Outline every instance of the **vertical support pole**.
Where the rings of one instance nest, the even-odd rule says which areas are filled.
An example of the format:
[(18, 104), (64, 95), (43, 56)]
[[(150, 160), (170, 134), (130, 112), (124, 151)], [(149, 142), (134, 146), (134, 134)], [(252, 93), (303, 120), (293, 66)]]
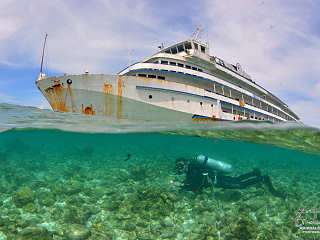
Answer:
[(48, 33), (47, 35), (46, 33), (45, 38), (42, 51), (41, 63), (40, 70), (40, 77), (42, 80), (42, 72), (43, 64), (44, 54), (46, 43), (46, 39), (47, 41)]

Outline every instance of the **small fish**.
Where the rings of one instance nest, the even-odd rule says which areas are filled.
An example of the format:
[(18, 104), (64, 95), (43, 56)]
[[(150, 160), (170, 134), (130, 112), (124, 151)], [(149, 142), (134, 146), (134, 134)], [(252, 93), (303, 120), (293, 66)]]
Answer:
[(131, 157), (131, 153), (130, 155), (129, 153), (127, 157), (124, 161), (128, 161)]

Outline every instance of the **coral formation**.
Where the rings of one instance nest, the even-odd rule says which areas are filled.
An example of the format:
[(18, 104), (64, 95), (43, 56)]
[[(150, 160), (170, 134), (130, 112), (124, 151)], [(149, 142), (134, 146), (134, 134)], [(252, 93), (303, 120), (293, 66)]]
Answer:
[[(172, 157), (163, 155), (163, 149), (156, 152), (156, 148), (136, 154), (128, 161), (123, 161), (123, 153), (119, 154), (117, 147), (97, 144), (96, 148), (86, 144), (84, 140), (79, 146), (63, 147), (67, 144), (61, 144), (58, 152), (56, 143), (65, 138), (60, 137), (53, 140), (53, 144), (47, 144), (46, 150), (39, 153), (39, 149), (25, 144), (26, 140), (18, 138), (8, 141), (1, 153), (5, 154), (5, 160), (0, 160), (0, 240), (16, 239), (27, 240), (31, 239), (52, 240), (155, 239), (225, 240), (308, 239), (308, 236), (295, 226), (295, 217), (303, 200), (314, 192), (319, 192), (319, 186), (316, 180), (318, 176), (315, 166), (316, 160), (309, 164), (296, 161), (300, 168), (292, 164), (292, 157), (288, 157), (290, 162), (276, 160), (271, 163), (268, 159), (257, 160), (238, 157), (238, 153), (228, 155), (235, 166), (235, 175), (249, 171), (254, 164), (270, 175), (275, 186), (288, 194), (286, 199), (275, 198), (268, 190), (259, 185), (244, 189), (227, 189), (209, 188), (197, 193), (183, 191), (174, 183), (183, 181), (184, 177), (175, 175), (173, 170), (175, 159), (184, 155), (175, 151)], [(19, 144), (19, 149), (16, 153), (13, 149), (13, 144)], [(198, 148), (202, 147), (204, 139), (196, 139), (199, 143)], [(206, 148), (212, 149), (209, 143)]]
[(13, 200), (15, 205), (18, 207), (22, 207), (28, 204), (33, 202), (35, 199), (35, 195), (33, 191), (28, 187), (26, 187), (19, 189), (13, 196)]

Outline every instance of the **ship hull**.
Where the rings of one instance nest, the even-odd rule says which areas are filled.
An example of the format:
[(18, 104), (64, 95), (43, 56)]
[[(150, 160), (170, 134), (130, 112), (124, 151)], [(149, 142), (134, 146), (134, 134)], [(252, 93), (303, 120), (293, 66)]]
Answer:
[(69, 75), (47, 78), (36, 81), (36, 85), (46, 98), (54, 111), (58, 111), (80, 113), (91, 115), (101, 115), (117, 119), (123, 119), (153, 121), (180, 121), (213, 120), (221, 120), (218, 101), (211, 99), (205, 99), (203, 89), (169, 81), (131, 76), (126, 76), (103, 74), (83, 74), (81, 75)]

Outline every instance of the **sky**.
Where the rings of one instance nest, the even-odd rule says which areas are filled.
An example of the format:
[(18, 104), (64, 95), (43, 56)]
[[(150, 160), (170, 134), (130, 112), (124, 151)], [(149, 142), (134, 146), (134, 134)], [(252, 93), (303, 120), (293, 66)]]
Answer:
[(47, 47), (45, 52), (44, 69), (47, 76), (75, 73), (83, 73), (86, 68), (91, 73), (117, 73), (131, 63), (143, 60), (155, 53), (162, 42), (166, 46), (190, 38), (197, 27), (203, 28), (200, 36), (201, 40), (209, 43), (211, 54), (234, 64), (239, 62), (244, 70), (258, 83), (286, 102), (305, 124), (320, 128), (320, 13), (320, 2), (316, 0), (240, 0), (177, 0), (173, 1), (129, 0), (64, 0), (0, 0), (0, 102), (47, 108), (51, 108), (34, 83), (39, 74), (42, 46), (45, 34), (48, 33)]

